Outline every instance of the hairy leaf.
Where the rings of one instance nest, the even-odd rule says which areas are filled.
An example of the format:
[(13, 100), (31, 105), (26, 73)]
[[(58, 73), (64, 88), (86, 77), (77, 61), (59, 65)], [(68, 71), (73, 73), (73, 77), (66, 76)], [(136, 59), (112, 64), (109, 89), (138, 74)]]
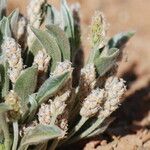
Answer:
[(43, 84), (39, 90), (36, 97), (37, 102), (40, 104), (44, 102), (46, 100), (51, 96), (53, 95), (65, 84), (68, 79), (70, 75), (70, 73), (68, 72), (65, 73), (59, 76), (53, 77), (49, 77)]
[(31, 46), (29, 50), (31, 51), (34, 56), (38, 53), (38, 51), (43, 49), (43, 48), (38, 39), (35, 39)]
[(33, 129), (29, 130), (24, 136), (21, 141), (19, 149), (20, 150), (24, 149), (24, 147), (28, 147), (30, 145), (36, 145), (40, 143), (42, 143), (49, 140), (54, 139), (62, 135), (62, 130), (56, 126), (54, 125), (55, 126), (43, 125), (38, 125)]
[(1, 85), (1, 97), (3, 98), (8, 94), (9, 86), (9, 78), (7, 70), (8, 72), (8, 63), (6, 62), (2, 62), (0, 65), (0, 70), (1, 82), (0, 87)]
[(74, 37), (75, 39), (74, 34), (74, 22), (72, 13), (67, 4), (66, 0), (61, 0), (61, 12), (63, 19), (64, 30), (66, 33), (69, 39), (71, 46), (72, 53), (72, 57), (74, 57), (75, 52), (74, 50), (75, 44)]
[(3, 17), (4, 16), (6, 15), (6, 12), (7, 0), (0, 0), (0, 21)]
[(30, 106), (29, 115), (27, 116), (29, 116), (28, 120), (31, 121), (34, 117), (38, 107), (38, 104), (35, 98), (36, 97), (36, 93), (29, 95), (29, 100)]
[(48, 25), (53, 25), (51, 24), (58, 25), (58, 27), (61, 23), (61, 19), (59, 18), (61, 18), (60, 14), (56, 9), (56, 8), (48, 4), (47, 7), (46, 13), (45, 24)]
[(17, 33), (18, 22), (19, 14), (19, 10), (17, 9), (13, 11), (8, 17), (8, 18), (10, 22), (10, 27), (12, 32), (15, 37), (16, 37)]
[(4, 17), (3, 18), (0, 22), (0, 31), (2, 34), (4, 39), (5, 36), (6, 37), (11, 37), (10, 23), (9, 22), (8, 18)]
[(100, 57), (101, 52), (103, 48), (101, 49), (100, 50), (98, 46), (97, 46), (93, 48), (92, 49), (90, 53), (90, 55), (87, 62), (89, 64), (94, 62), (94, 60), (95, 60), (99, 57)]
[(136, 32), (131, 31), (129, 32), (124, 32), (117, 34), (108, 41), (108, 47), (111, 48), (118, 48), (119, 49), (125, 46), (125, 45), (128, 41), (135, 33)]
[(39, 41), (43, 48), (47, 51), (48, 55), (50, 55), (52, 58), (52, 66), (51, 70), (53, 71), (55, 68), (57, 64), (57, 62), (61, 62), (61, 53), (56, 41), (55, 40), (50, 34), (45, 31), (43, 31), (33, 28), (31, 28), (36, 37)]
[(68, 39), (66, 35), (63, 30), (61, 30), (58, 26), (52, 25), (50, 25), (45, 27), (49, 30), (46, 30), (53, 36), (54, 36), (61, 51), (63, 58), (63, 60), (70, 60), (70, 47)]
[(74, 37), (74, 22), (71, 10), (70, 10), (66, 1), (67, 0), (61, 0), (61, 11), (64, 22), (64, 26), (67, 34), (69, 38), (72, 37)]
[(28, 102), (27, 100), (28, 96), (34, 92), (37, 84), (37, 67), (35, 66), (31, 66), (33, 67), (30, 67), (24, 70), (18, 78), (14, 86), (14, 90), (18, 95), (21, 99), (21, 102), (22, 108), (25, 112), (27, 110), (24, 110)]
[(94, 63), (98, 72), (99, 76), (102, 76), (113, 67), (116, 61), (118, 56), (119, 56), (119, 50), (115, 48), (113, 48), (109, 50), (107, 54), (104, 54), (104, 53), (100, 55), (100, 57), (96, 59)]

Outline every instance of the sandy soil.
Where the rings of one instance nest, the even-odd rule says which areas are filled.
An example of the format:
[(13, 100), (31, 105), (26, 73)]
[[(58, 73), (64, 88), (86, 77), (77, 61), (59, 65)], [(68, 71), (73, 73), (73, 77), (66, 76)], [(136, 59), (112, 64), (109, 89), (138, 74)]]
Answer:
[[(150, 149), (150, 84), (150, 41), (150, 1), (146, 0), (68, 0), (69, 3), (76, 2), (80, 2), (81, 6), (81, 13), (82, 29), (83, 35), (82, 35), (84, 50), (86, 59), (89, 52), (89, 45), (87, 41), (88, 31), (90, 21), (93, 14), (95, 10), (101, 10), (105, 15), (109, 24), (109, 29), (108, 33), (110, 37), (111, 36), (118, 32), (132, 30), (136, 30), (136, 35), (132, 39), (127, 45), (125, 49), (125, 53), (129, 56), (127, 60), (124, 58), (119, 67), (118, 75), (123, 77), (127, 81), (128, 87), (128, 91), (125, 99), (121, 107), (115, 114), (117, 117), (113, 124), (109, 128), (102, 136), (77, 144), (74, 145), (74, 149), (77, 150), (83, 149), (86, 150), (95, 150), (93, 149), (102, 150), (146, 150)], [(21, 12), (25, 14), (25, 5), (27, 4), (27, 0), (9, 0), (9, 11), (19, 6)], [(51, 0), (50, 2), (58, 6), (58, 0)], [(72, 150), (69, 146), (67, 149)]]

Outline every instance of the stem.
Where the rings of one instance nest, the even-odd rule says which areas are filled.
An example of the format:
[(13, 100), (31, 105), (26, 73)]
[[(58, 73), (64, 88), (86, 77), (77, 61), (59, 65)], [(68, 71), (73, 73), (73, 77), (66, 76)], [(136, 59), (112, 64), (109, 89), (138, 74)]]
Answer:
[(45, 142), (40, 144), (38, 144), (35, 149), (36, 150), (46, 150), (47, 149), (48, 141)]
[(18, 140), (18, 133), (19, 135), (18, 128), (18, 122), (16, 121), (17, 122), (13, 122), (13, 126), (14, 136), (13, 143), (12, 150), (17, 150)]
[(87, 136), (92, 132), (98, 127), (99, 127), (99, 125), (103, 122), (105, 118), (100, 118), (96, 121), (95, 122), (95, 123), (91, 125), (93, 126), (91, 126), (81, 134), (70, 140), (68, 143), (69, 144), (73, 143)]
[(66, 140), (70, 139), (78, 130), (79, 132), (79, 130), (85, 123), (88, 119), (89, 118), (82, 117), (78, 123), (71, 131)]
[[(51, 145), (49, 150), (55, 150), (59, 142), (59, 139), (58, 138), (54, 140)], [(51, 121), (51, 125), (54, 125), (58, 115), (57, 113), (53, 115)]]
[(60, 140), (58, 138), (56, 139), (52, 142), (52, 145), (51, 145), (49, 150), (55, 150)]
[(108, 120), (104, 121), (105, 122), (101, 127), (101, 125), (97, 128), (91, 133), (87, 136), (88, 138), (94, 136), (98, 135), (104, 132), (108, 127), (114, 120), (116, 118), (109, 118), (111, 119), (106, 119)]
[[(60, 143), (59, 146), (66, 142), (67, 141), (76, 133), (77, 133), (77, 130), (78, 132), (81, 128), (89, 118), (82, 117), (76, 126), (72, 129), (67, 138)], [(70, 142), (69, 141), (69, 143), (70, 143)]]
[(9, 128), (5, 118), (4, 114), (0, 114), (0, 127), (3, 131), (4, 136), (5, 140), (4, 142), (5, 148), (6, 150), (10, 150), (11, 145), (10, 144), (11, 141), (9, 133)]
[(95, 130), (104, 120), (105, 119), (98, 119), (93, 125), (86, 130), (80, 135), (79, 134), (80, 138), (84, 138), (85, 137)]

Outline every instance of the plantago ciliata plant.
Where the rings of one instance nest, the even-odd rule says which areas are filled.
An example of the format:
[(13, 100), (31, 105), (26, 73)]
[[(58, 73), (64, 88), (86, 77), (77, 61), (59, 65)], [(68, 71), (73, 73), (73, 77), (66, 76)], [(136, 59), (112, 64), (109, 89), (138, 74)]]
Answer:
[(110, 116), (119, 106), (122, 98), (126, 90), (125, 81), (119, 78), (115, 75), (116, 71), (116, 64), (122, 54), (122, 50), (129, 39), (133, 36), (134, 32), (126, 32), (120, 33), (108, 40), (107, 35), (107, 25), (104, 17), (102, 13), (96, 12), (92, 20), (90, 37), (91, 45), (91, 52), (88, 60), (82, 68), (82, 47), (80, 37), (80, 29), (79, 6), (73, 5), (69, 8), (65, 0), (61, 0), (60, 12), (44, 0), (31, 0), (27, 9), (27, 18), (22, 15), (16, 8), (9, 16), (6, 16), (6, 12), (7, 0), (0, 0), (0, 150), (25, 150), (29, 149), (42, 150), (53, 150), (60, 146), (69, 144), (83, 139), (101, 134), (113, 120)]

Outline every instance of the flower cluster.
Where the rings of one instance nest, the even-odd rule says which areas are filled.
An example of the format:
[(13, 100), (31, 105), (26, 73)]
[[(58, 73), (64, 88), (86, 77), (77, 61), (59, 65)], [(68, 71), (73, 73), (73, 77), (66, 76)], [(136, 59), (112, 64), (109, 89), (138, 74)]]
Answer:
[(80, 91), (79, 96), (81, 103), (83, 99), (86, 98), (87, 94), (89, 94), (93, 88), (93, 84), (95, 79), (96, 79), (96, 73), (94, 64), (88, 64), (83, 68), (81, 69), (81, 73), (79, 86), (80, 90), (79, 88)]
[(2, 50), (4, 54), (5, 59), (8, 61), (9, 67), (8, 73), (9, 73), (10, 80), (14, 83), (15, 83), (23, 68), (23, 61), (21, 55), (21, 48), (19, 44), (17, 43), (16, 42), (13, 38), (8, 37), (6, 38), (5, 39), (2, 45)]
[(92, 43), (93, 47), (95, 45), (101, 48), (105, 45), (106, 39), (106, 25), (105, 18), (103, 14), (101, 12), (97, 11), (92, 19), (91, 29)]
[(28, 46), (31, 46), (32, 42), (33, 44), (34, 39), (34, 35), (30, 28), (30, 26), (32, 26), (36, 28), (39, 28), (42, 21), (42, 17), (43, 13), (42, 8), (46, 2), (45, 0), (31, 0), (27, 8), (27, 12), (29, 23), (28, 28), (27, 26), (28, 36), (27, 40)]
[(86, 97), (83, 103), (82, 107), (80, 111), (80, 115), (85, 117), (89, 117), (88, 118), (93, 116), (98, 113), (98, 112), (102, 107), (106, 97), (106, 94), (104, 90), (102, 89), (96, 88), (98, 89), (92, 90), (91, 94), (88, 95), (87, 98)]
[(47, 72), (48, 67), (50, 59), (50, 58), (47, 54), (45, 50), (44, 49), (40, 51), (39, 50), (34, 59), (33, 65), (36, 64), (38, 65), (38, 71), (41, 72)]
[(126, 91), (125, 81), (123, 79), (119, 79), (119, 78), (115, 76), (113, 76), (109, 77), (106, 81), (105, 85), (105, 89), (107, 93), (107, 99), (105, 103), (104, 102), (103, 111), (102, 109), (99, 113), (99, 117), (106, 118), (108, 116), (117, 109), (121, 102), (121, 100)]
[(8, 94), (5, 99), (5, 103), (9, 105), (9, 107), (10, 105), (12, 109), (8, 112), (8, 118), (10, 121), (18, 119), (22, 113), (21, 108), (20, 98), (18, 96), (12, 89)]

